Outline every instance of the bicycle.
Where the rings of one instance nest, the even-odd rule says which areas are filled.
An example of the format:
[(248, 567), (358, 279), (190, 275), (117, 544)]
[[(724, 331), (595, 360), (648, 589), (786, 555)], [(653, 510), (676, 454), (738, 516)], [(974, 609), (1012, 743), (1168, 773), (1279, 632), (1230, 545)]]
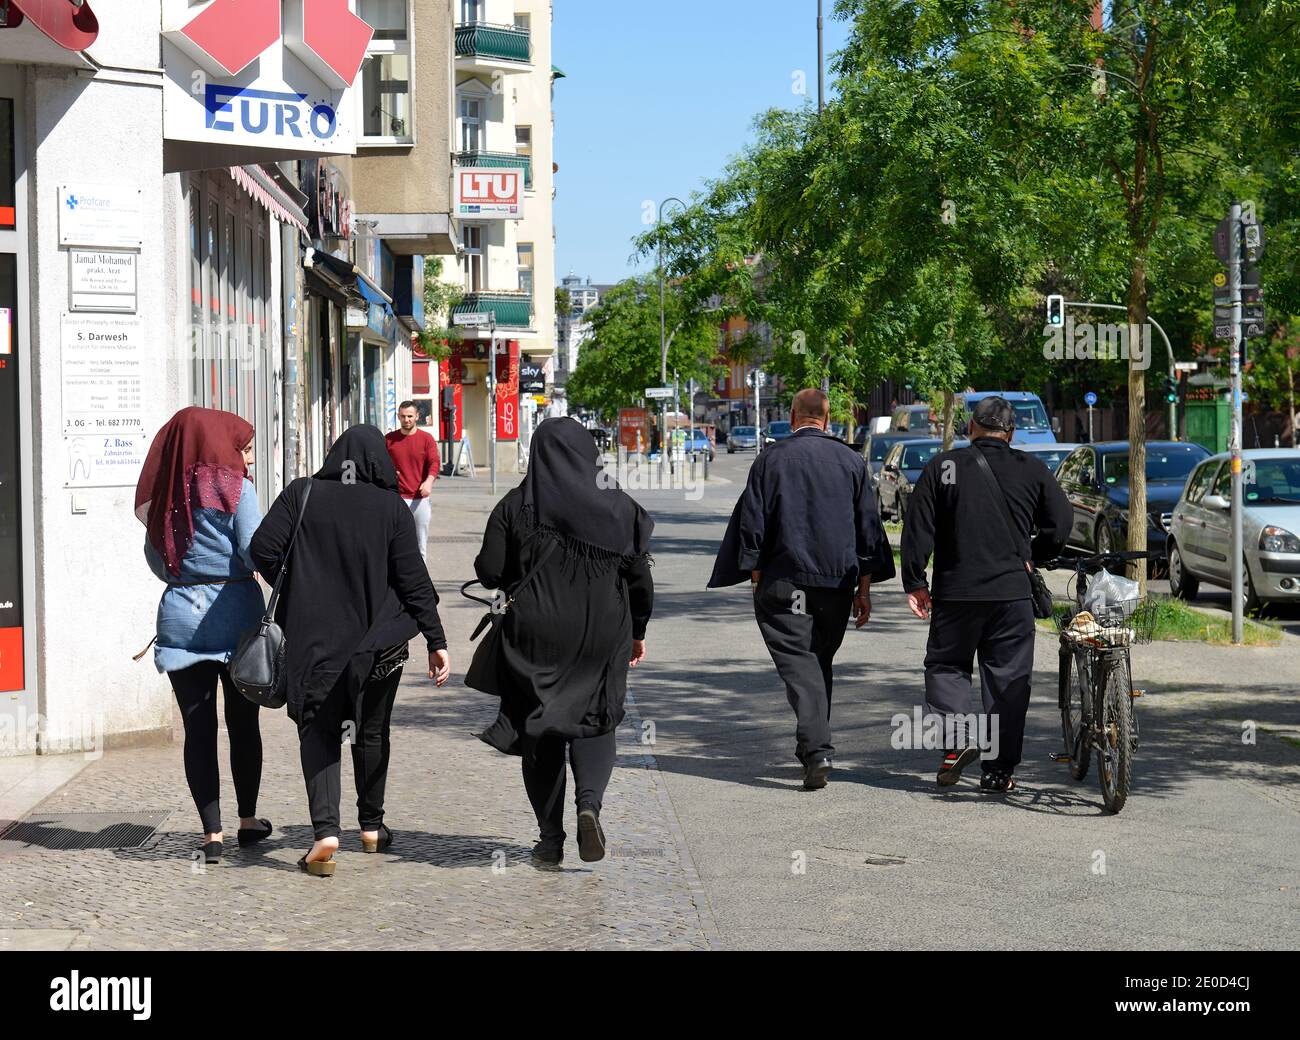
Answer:
[(1163, 560), (1162, 552), (1120, 552), (1077, 557), (1061, 557), (1042, 566), (1046, 570), (1073, 569), (1072, 604), (1054, 613), (1060, 639), (1058, 696), (1065, 750), (1051, 756), (1053, 761), (1069, 764), (1073, 780), (1085, 780), (1094, 749), (1097, 756), (1100, 786), (1106, 809), (1115, 815), (1122, 810), (1130, 792), (1133, 757), (1139, 745), (1139, 730), (1134, 702), (1144, 692), (1133, 688), (1129, 647), (1151, 642), (1159, 604), (1151, 598), (1104, 606), (1095, 614), (1084, 610), (1086, 576), (1136, 560)]

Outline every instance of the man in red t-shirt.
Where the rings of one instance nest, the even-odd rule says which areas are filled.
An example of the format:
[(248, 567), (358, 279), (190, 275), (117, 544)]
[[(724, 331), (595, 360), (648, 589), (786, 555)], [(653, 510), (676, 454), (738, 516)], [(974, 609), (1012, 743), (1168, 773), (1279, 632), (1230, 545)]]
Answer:
[(436, 440), (427, 432), (417, 429), (419, 413), (416, 403), (409, 401), (401, 404), (398, 414), (400, 428), (386, 435), (387, 448), (398, 473), (399, 492), (410, 508), (416, 524), (419, 550), (427, 564), (427, 549), (432, 512), (430, 498), (434, 482), (439, 478), (441, 464)]

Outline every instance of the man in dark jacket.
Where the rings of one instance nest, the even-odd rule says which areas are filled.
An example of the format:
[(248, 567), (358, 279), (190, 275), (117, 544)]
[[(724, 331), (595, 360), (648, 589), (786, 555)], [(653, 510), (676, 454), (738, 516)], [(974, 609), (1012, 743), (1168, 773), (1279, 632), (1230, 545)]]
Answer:
[[(996, 726), (996, 755), (983, 761), (982, 790), (1004, 792), (1014, 788), (1012, 773), (1021, 760), (1025, 720), (1030, 697), (1035, 633), (1027, 557), (1041, 563), (1058, 555), (1065, 544), (1073, 519), (1071, 503), (1041, 460), (1009, 447), (1015, 428), (1013, 407), (999, 396), (978, 403), (970, 425), (971, 447), (936, 455), (926, 467), (910, 499), (901, 547), (903, 582), (914, 615), (932, 621), (925, 664), (927, 711), (945, 716), (945, 755), (936, 778), (942, 787), (957, 783), (962, 769), (982, 755), (980, 749), (955, 736), (968, 714), (974, 660), (978, 652), (983, 702), (989, 726)], [(926, 582), (926, 566), (933, 552), (934, 588)], [(1015, 531), (1008, 531), (1003, 499)]]
[(735, 508), (708, 587), (725, 587), (751, 579), (756, 619), (796, 715), (796, 755), (804, 769), (804, 786), (809, 789), (824, 788), (833, 766), (830, 722), (833, 659), (842, 642), (851, 610), (860, 629), (870, 620), (870, 585), (895, 576), (892, 551), (880, 521), (863, 455), (827, 433), (830, 403), (823, 392), (811, 388), (796, 395), (792, 405), (792, 436), (764, 450), (752, 467), (745, 492)]

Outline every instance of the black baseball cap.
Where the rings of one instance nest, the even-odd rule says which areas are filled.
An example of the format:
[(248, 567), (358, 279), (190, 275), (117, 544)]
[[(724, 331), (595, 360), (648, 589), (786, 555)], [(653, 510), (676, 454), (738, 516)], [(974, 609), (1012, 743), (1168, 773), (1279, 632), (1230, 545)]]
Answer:
[(973, 411), (972, 420), (982, 428), (998, 430), (1005, 432), (1014, 432), (1016, 427), (1014, 410), (1008, 401), (997, 395), (980, 400)]

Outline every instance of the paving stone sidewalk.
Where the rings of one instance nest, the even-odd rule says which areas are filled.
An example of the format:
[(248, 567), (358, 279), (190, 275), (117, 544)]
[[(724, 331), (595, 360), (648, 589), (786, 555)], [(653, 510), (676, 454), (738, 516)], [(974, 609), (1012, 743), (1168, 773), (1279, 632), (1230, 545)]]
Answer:
[[(458, 597), (459, 584), (469, 579), (491, 499), (482, 483), (444, 481), (439, 487), (430, 566), (440, 592), (454, 665), (453, 683), (441, 693), (418, 671), (417, 642), (395, 709), (387, 813), (399, 841), (387, 855), (363, 856), (351, 812), (351, 761), (344, 757), (344, 835), (336, 878), (322, 881), (301, 875), (295, 863), (312, 841), (293, 727), (282, 712), (263, 714), (265, 768), (258, 812), (276, 823), (274, 838), (253, 850), (238, 850), (224, 726), (222, 733), (223, 802), (228, 840), (225, 863), (205, 869), (193, 860), (198, 825), (184, 779), (180, 737), (170, 746), (109, 752), (40, 805), (39, 812), (168, 811), (166, 822), (142, 849), (122, 851), (61, 851), (0, 843), (0, 949), (523, 949), (710, 948), (718, 935), (655, 761), (641, 744), (635, 703), (619, 733), (619, 757), (603, 813), (611, 854), (603, 864), (581, 864), (572, 838), (563, 868), (543, 871), (529, 863), (537, 828), (523, 790), (518, 761), (497, 754), (473, 737), (494, 715), (493, 702), (461, 685), (470, 633), (482, 610)], [(575, 833), (571, 801), (567, 827)]]

